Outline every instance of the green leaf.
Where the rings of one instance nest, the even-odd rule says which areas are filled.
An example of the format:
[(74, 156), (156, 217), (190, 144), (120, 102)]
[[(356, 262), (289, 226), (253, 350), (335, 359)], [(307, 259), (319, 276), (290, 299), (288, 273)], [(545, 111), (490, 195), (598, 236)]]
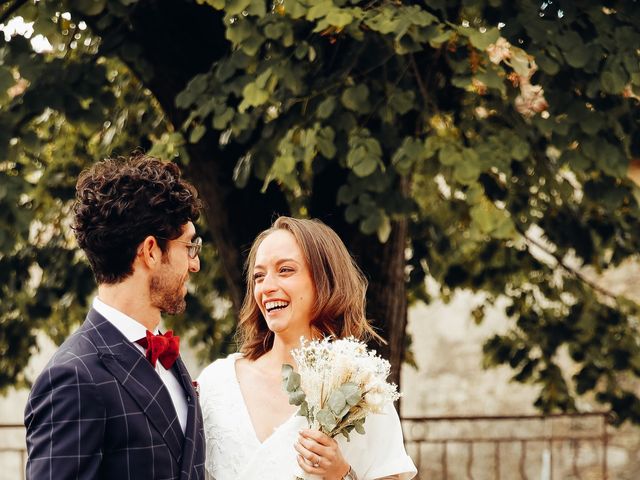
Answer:
[(222, 10), (225, 6), (225, 0), (197, 0), (199, 4), (200, 3), (205, 3), (209, 5), (218, 10)]
[(347, 166), (353, 170), (355, 174), (361, 177), (367, 176), (373, 173), (376, 169), (378, 164), (375, 158), (372, 157), (364, 146), (360, 145), (348, 151), (347, 158)]
[(568, 63), (571, 67), (579, 69), (585, 67), (591, 58), (592, 52), (590, 48), (585, 45), (581, 44), (564, 52), (564, 55)]
[(303, 17), (307, 12), (307, 7), (299, 0), (284, 0), (283, 4), (285, 13), (291, 18), (296, 19)]
[(386, 243), (390, 235), (392, 230), (391, 225), (391, 220), (387, 214), (383, 213), (382, 221), (378, 228), (376, 232), (379, 240), (382, 243)]
[(221, 130), (225, 129), (232, 120), (236, 112), (230, 107), (226, 107), (222, 113), (218, 115), (214, 115), (212, 121), (212, 126), (217, 130)]
[(341, 103), (348, 109), (360, 113), (368, 113), (370, 110), (370, 106), (368, 101), (369, 91), (368, 87), (364, 84), (360, 84), (353, 87), (350, 87), (343, 91), (341, 98)]
[(424, 143), (414, 137), (406, 137), (401, 145), (392, 157), (392, 163), (401, 174), (408, 174), (416, 163), (423, 161), (426, 157)]
[(471, 184), (477, 180), (481, 170), (477, 164), (460, 163), (456, 165), (453, 172), (453, 176), (456, 181), (462, 184), (467, 185)]
[(382, 225), (384, 216), (382, 212), (377, 208), (368, 212), (360, 223), (360, 231), (366, 235), (370, 235), (377, 232)]
[(269, 93), (262, 88), (258, 86), (256, 82), (252, 82), (247, 84), (244, 88), (242, 93), (244, 98), (238, 107), (238, 111), (242, 113), (250, 107), (255, 107), (265, 104), (269, 98)]
[(366, 418), (361, 418), (363, 419), (354, 422), (354, 427), (356, 432), (362, 435), (366, 434), (365, 433), (364, 425)]
[(562, 35), (557, 38), (557, 44), (563, 51), (567, 52), (579, 47), (584, 44), (581, 36), (576, 32), (572, 30), (568, 30)]
[(606, 173), (615, 177), (622, 178), (626, 177), (629, 163), (627, 158), (623, 154), (617, 147), (601, 139), (597, 144), (596, 164)]
[(428, 159), (434, 156), (444, 144), (444, 142), (442, 138), (436, 135), (430, 135), (425, 141), (425, 158)]
[(5, 92), (16, 83), (11, 72), (9, 69), (2, 65), (0, 65), (0, 92)]
[(353, 21), (353, 16), (347, 12), (343, 10), (333, 9), (326, 15), (326, 20), (329, 24), (338, 28), (342, 28), (349, 24)]
[(492, 88), (498, 90), (503, 94), (507, 93), (505, 84), (503, 80), (492, 67), (490, 69), (484, 72), (475, 75), (475, 78), (480, 81), (489, 88)]
[(257, 33), (252, 24), (245, 20), (240, 20), (235, 22), (227, 27), (225, 35), (227, 39), (233, 43), (234, 45), (238, 46), (244, 41), (252, 36), (256, 35)]
[(360, 205), (352, 203), (345, 209), (345, 220), (349, 223), (353, 223), (360, 218), (362, 209)]
[(395, 32), (400, 24), (400, 19), (392, 13), (394, 12), (389, 8), (372, 10), (373, 14), (364, 20), (365, 25), (373, 30), (385, 35)]
[(626, 79), (623, 73), (618, 70), (606, 70), (601, 74), (600, 79), (601, 86), (603, 91), (613, 94), (617, 94), (621, 93), (624, 88), (626, 84)]
[(500, 36), (500, 31), (496, 28), (490, 28), (483, 33), (478, 30), (472, 29), (468, 34), (471, 44), (476, 48), (480, 50), (486, 50), (489, 45), (496, 43), (496, 42)]
[(334, 96), (329, 96), (323, 100), (318, 106), (316, 112), (316, 116), (320, 119), (326, 119), (331, 115), (335, 108), (336, 104), (336, 100)]
[(441, 164), (447, 166), (452, 166), (463, 161), (463, 157), (461, 153), (455, 145), (447, 144), (439, 150), (439, 154), (438, 158)]
[(315, 20), (327, 16), (331, 10), (335, 8), (332, 0), (320, 0), (313, 2), (313, 6), (308, 9), (306, 16), (307, 20)]
[(535, 57), (535, 61), (542, 71), (552, 76), (558, 73), (560, 68), (557, 62), (550, 57), (546, 55), (542, 54), (537, 54)]
[(356, 191), (347, 184), (343, 184), (338, 190), (337, 195), (337, 205), (350, 204), (357, 195)]
[(513, 142), (511, 146), (511, 157), (516, 160), (521, 161), (525, 159), (529, 156), (530, 152), (530, 147), (529, 143), (521, 139), (516, 137)]
[(415, 107), (415, 92), (408, 90), (404, 91), (400, 90), (395, 90), (389, 98), (389, 105), (397, 112), (402, 115), (406, 114), (408, 112)]
[(74, 8), (83, 14), (89, 16), (95, 16), (101, 13), (104, 9), (107, 3), (107, 0), (75, 0), (73, 4)]
[(195, 144), (199, 142), (199, 141), (203, 136), (206, 132), (206, 129), (204, 125), (200, 124), (199, 124), (191, 131), (189, 139), (190, 143)]
[(331, 159), (335, 156), (336, 152), (336, 148), (334, 142), (335, 133), (332, 128), (327, 126), (321, 129), (317, 133), (316, 140), (316, 144), (319, 152), (327, 159)]

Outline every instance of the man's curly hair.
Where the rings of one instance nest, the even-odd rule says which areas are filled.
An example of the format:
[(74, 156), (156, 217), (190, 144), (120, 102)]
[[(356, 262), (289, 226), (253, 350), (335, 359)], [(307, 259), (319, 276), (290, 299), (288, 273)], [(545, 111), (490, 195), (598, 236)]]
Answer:
[(166, 250), (166, 240), (159, 238), (174, 239), (180, 236), (186, 223), (199, 217), (202, 204), (193, 185), (182, 179), (179, 166), (142, 154), (137, 154), (128, 159), (107, 159), (97, 163), (80, 174), (76, 185), (75, 220), (73, 228), (79, 245), (87, 256), (98, 283), (114, 284), (121, 281), (133, 273), (133, 262), (139, 244), (149, 235), (155, 236), (162, 251)]

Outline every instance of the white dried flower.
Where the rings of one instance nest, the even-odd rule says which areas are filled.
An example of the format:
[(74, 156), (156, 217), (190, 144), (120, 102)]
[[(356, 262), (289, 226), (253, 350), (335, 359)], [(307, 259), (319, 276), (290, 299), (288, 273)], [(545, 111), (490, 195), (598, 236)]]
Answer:
[(348, 438), (350, 431), (354, 429), (360, 433), (364, 432), (363, 423), (368, 413), (381, 413), (385, 406), (399, 398), (396, 385), (387, 383), (386, 379), (390, 372), (390, 363), (366, 348), (366, 344), (351, 337), (337, 340), (329, 339), (307, 341), (301, 338), (301, 347), (292, 351), (292, 355), (297, 364), (299, 382), (290, 382), (291, 366), (283, 369), (285, 387), (290, 395), (290, 400), (301, 407), (300, 414), (306, 417), (311, 428), (316, 428), (333, 437), (341, 433)]
[(511, 57), (511, 45), (505, 38), (501, 37), (494, 43), (489, 45), (486, 50), (489, 55), (490, 62), (497, 64)]
[(544, 96), (544, 89), (539, 85), (533, 85), (526, 81), (522, 81), (520, 84), (521, 93), (515, 98), (515, 106), (517, 111), (526, 117), (530, 117), (536, 114), (544, 111), (548, 108), (548, 104)]

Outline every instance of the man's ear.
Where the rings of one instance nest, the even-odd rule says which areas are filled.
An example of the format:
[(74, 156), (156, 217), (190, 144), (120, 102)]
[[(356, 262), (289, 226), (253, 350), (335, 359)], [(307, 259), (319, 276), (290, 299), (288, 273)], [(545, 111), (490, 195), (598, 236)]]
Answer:
[(137, 257), (148, 269), (155, 269), (161, 262), (163, 253), (155, 237), (153, 236), (147, 236), (139, 246), (137, 253)]

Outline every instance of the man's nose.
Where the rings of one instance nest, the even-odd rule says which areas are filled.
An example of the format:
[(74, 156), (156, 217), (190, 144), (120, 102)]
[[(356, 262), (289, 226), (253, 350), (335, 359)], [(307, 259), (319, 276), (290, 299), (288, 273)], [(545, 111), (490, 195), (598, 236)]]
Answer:
[(190, 257), (189, 266), (189, 271), (193, 273), (199, 272), (200, 268), (200, 261), (199, 256), (196, 256), (196, 257), (192, 259)]

